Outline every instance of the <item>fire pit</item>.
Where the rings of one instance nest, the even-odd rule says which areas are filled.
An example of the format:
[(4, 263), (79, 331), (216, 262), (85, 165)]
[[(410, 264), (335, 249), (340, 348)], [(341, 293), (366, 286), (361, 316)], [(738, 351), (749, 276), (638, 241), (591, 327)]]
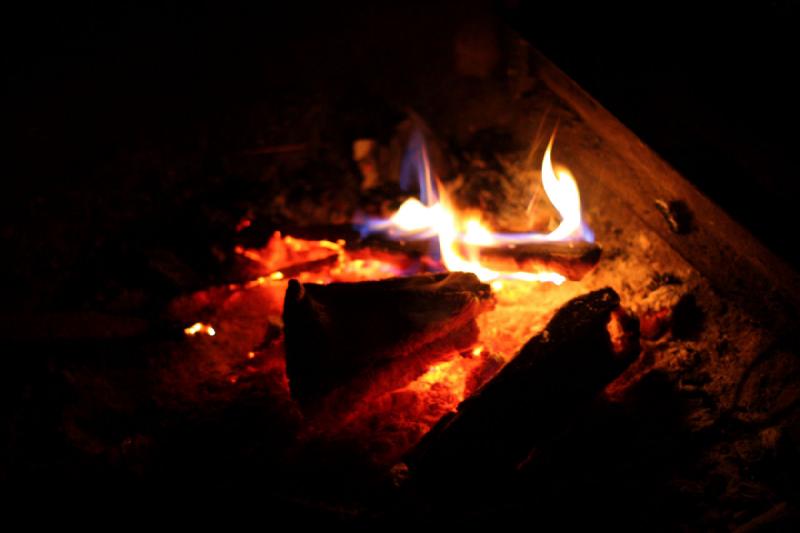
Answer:
[[(86, 314), (16, 319), (6, 324), (14, 340), (42, 334), (40, 351), (73, 349), (81, 354), (51, 362), (46, 375), (66, 393), (51, 414), (61, 442), (54, 476), (66, 486), (92, 471), (98, 484), (155, 491), (191, 490), (211, 486), (262, 495), (268, 506), (294, 518), (383, 527), (387, 523), (509, 524), (558, 520), (565, 525), (612, 523), (635, 527), (732, 527), (784, 515), (791, 506), (792, 484), (781, 471), (796, 464), (798, 377), (796, 334), (799, 277), (673, 170), (562, 72), (513, 33), (504, 30), (468, 31), (455, 22), (436, 31), (437, 49), (365, 82), (371, 95), (340, 113), (319, 94), (297, 96), (290, 127), (282, 128), (273, 108), (255, 116), (274, 121), (242, 146), (223, 150), (224, 174), (255, 185), (214, 221), (224, 238), (198, 237), (212, 251), (213, 275), (199, 276), (167, 252), (147, 254), (159, 275), (182, 284), (141, 321)], [(211, 211), (234, 185), (223, 180), (217, 193), (187, 202)], [(123, 353), (111, 362), (107, 357), (99, 337)], [(20, 443), (49, 433), (20, 429)], [(327, 111), (297, 118), (316, 104)], [(121, 309), (135, 297), (113, 301)], [(14, 479), (32, 475), (23, 467)]]
[[(777, 321), (761, 329), (749, 317), (779, 303), (776, 299), (761, 303), (749, 297), (765, 260), (781, 273), (768, 283), (789, 284), (778, 299), (787, 303), (797, 278), (677, 175), (546, 60), (521, 43), (516, 43), (539, 87), (536, 97), (502, 104), (524, 111), (509, 128), (518, 148), (496, 153), (489, 144), (453, 157), (432, 128), (415, 112), (399, 122), (389, 143), (354, 139), (354, 155), (367, 201), (355, 207), (350, 224), (319, 224), (273, 233), (265, 245), (236, 247), (245, 281), (203, 291), (174, 301), (171, 319), (186, 324), (192, 338), (177, 349), (175, 366), (161, 376), (170, 396), (219, 382), (223, 396), (254, 389), (280, 399), (297, 437), (292, 457), (302, 465), (321, 452), (326, 463), (380, 473), (398, 493), (385, 497), (430, 518), (443, 512), (490, 517), (510, 501), (515, 513), (527, 512), (532, 497), (562, 509), (547, 493), (564, 467), (579, 479), (614, 475), (601, 467), (607, 454), (619, 468), (649, 468), (635, 483), (681, 483), (648, 461), (669, 465), (675, 445), (703, 467), (680, 475), (696, 480), (697, 497), (706, 490), (698, 478), (729, 468), (738, 460), (723, 450), (723, 440), (694, 450), (687, 442), (715, 431), (731, 417), (741, 424), (763, 424), (791, 405), (790, 397), (761, 396), (752, 376), (783, 381), (794, 366), (772, 345)], [(764, 447), (765, 430), (741, 430), (738, 446)], [(266, 233), (247, 217), (238, 224), (243, 243)], [(424, 501), (448, 493), (444, 507), (430, 509)], [(714, 498), (733, 498), (741, 488), (731, 484)], [(369, 196), (387, 185), (397, 185), (395, 196)], [(573, 447), (601, 439), (592, 452)], [(464, 143), (480, 143), (483, 131)], [(198, 361), (212, 368), (198, 373)], [(616, 436), (601, 435), (613, 426)]]

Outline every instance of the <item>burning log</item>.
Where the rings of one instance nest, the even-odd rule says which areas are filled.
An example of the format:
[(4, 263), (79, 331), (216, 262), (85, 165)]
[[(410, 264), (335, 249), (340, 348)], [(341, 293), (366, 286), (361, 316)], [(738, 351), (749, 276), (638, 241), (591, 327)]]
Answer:
[[(598, 244), (583, 241), (555, 242), (535, 242), (520, 244), (506, 244), (484, 245), (476, 247), (480, 264), (487, 268), (500, 272), (554, 272), (574, 281), (579, 281), (595, 268), (601, 257), (602, 249)], [(429, 240), (405, 241), (393, 241), (373, 237), (369, 237), (347, 248), (357, 250), (365, 248), (403, 254), (412, 257), (421, 257), (436, 243)], [(461, 243), (462, 255), (467, 256), (471, 255), (466, 244)]]
[(477, 341), (478, 328), (474, 318), (494, 305), (490, 287), (480, 282), (475, 275), (466, 273), (445, 273), (356, 283), (306, 284), (291, 279), (285, 296), (284, 311), (287, 374), (292, 395), (304, 407), (313, 411), (325, 404), (326, 410), (344, 408), (369, 392), (385, 391), (406, 384), (422, 374), (429, 365), (457, 351), (468, 349)]
[(632, 320), (620, 311), (618, 295), (610, 287), (573, 299), (559, 310), (542, 333), (532, 338), (512, 361), (471, 397), (460, 404), (456, 412), (442, 419), (406, 459), (413, 473), (421, 480), (459, 480), (498, 476), (512, 473), (536, 450), (566, 428), (570, 420), (631, 362), (638, 349), (638, 330)]
[(502, 245), (484, 246), (479, 249), (479, 256), (481, 264), (491, 269), (499, 271), (542, 272), (547, 271), (555, 272), (575, 281), (580, 280), (598, 264), (602, 251), (601, 247), (597, 244), (581, 241), (579, 242), (539, 242), (514, 245)]

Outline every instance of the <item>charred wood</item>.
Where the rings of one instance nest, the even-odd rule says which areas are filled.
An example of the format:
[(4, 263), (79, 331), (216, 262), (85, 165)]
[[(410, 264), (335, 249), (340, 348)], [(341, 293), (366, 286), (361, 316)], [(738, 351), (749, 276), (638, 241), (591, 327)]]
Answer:
[[(535, 242), (534, 243), (485, 245), (476, 248), (481, 264), (491, 269), (503, 272), (556, 272), (573, 281), (578, 281), (595, 268), (602, 254), (602, 249), (598, 244), (581, 241), (579, 242)], [(347, 246), (349, 250), (370, 249), (405, 255), (415, 258), (422, 257), (437, 245), (436, 241), (424, 240), (392, 241), (372, 236)], [(469, 258), (475, 248), (462, 243), (462, 255)]]
[(570, 279), (576, 281), (581, 279), (596, 266), (603, 251), (599, 245), (587, 242), (543, 242), (514, 245), (498, 245), (481, 247), (479, 253), (481, 263), (491, 269), (503, 271), (512, 271), (535, 272), (549, 271), (556, 272)]
[(471, 397), (460, 404), (456, 412), (440, 421), (406, 459), (414, 478), (421, 482), (448, 483), (481, 480), (512, 474), (534, 451), (565, 430), (573, 418), (593, 401), (597, 394), (626, 367), (638, 352), (638, 329), (634, 320), (620, 311), (618, 296), (610, 287), (573, 299), (557, 312), (544, 331), (530, 340), (513, 360)]
[(326, 409), (345, 407), (371, 391), (385, 390), (406, 384), (425, 371), (426, 366), (453, 353), (470, 347), (477, 340), (478, 330), (475, 318), (493, 305), (491, 289), (470, 273), (446, 273), (355, 283), (334, 283), (327, 285), (304, 284), (292, 279), (285, 295), (284, 314), (287, 372), (292, 396), (305, 408), (316, 412), (324, 403)]

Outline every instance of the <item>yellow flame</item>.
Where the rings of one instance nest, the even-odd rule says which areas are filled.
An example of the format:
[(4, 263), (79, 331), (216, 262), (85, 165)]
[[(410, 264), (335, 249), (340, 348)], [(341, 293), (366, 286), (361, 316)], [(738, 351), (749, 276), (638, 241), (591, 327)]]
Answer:
[[(478, 257), (479, 247), (494, 244), (498, 242), (493, 233), (478, 220), (473, 218), (462, 221), (458, 220), (457, 211), (450, 206), (448, 195), (440, 188), (439, 202), (431, 206), (426, 206), (413, 197), (406, 201), (391, 220), (398, 228), (407, 231), (433, 230), (438, 237), (442, 262), (451, 271), (473, 272), (481, 281), (490, 281), (502, 277), (534, 282), (548, 282), (560, 284), (566, 279), (561, 275), (553, 272), (505, 272), (493, 270), (482, 265)], [(473, 252), (470, 257), (463, 257), (459, 248), (460, 243), (469, 244), (468, 248)], [(410, 216), (412, 212), (416, 218)]]
[(438, 226), (441, 222), (443, 213), (440, 204), (435, 204), (431, 206), (426, 206), (416, 198), (408, 198), (392, 216), (390, 220), (393, 225), (402, 231), (412, 233), (425, 231)]
[[(565, 281), (564, 276), (554, 272), (505, 272), (493, 270), (481, 264), (479, 257), (480, 248), (495, 245), (511, 245), (529, 242), (560, 241), (582, 237), (581, 201), (577, 183), (569, 170), (563, 167), (553, 168), (551, 156), (555, 133), (551, 137), (542, 160), (542, 184), (548, 198), (561, 217), (559, 225), (550, 233), (532, 233), (504, 234), (494, 233), (476, 217), (460, 217), (452, 205), (446, 192), (440, 185), (438, 201), (432, 205), (426, 206), (416, 198), (407, 199), (389, 220), (387, 225), (391, 233), (406, 235), (428, 232), (438, 237), (442, 262), (449, 270), (475, 273), (482, 281), (492, 281), (500, 278), (560, 284)], [(427, 178), (424, 187), (433, 187)], [(429, 164), (425, 161), (426, 173)]]
[(478, 246), (488, 246), (494, 244), (496, 240), (489, 229), (482, 225), (479, 219), (475, 218), (471, 218), (466, 221), (464, 234), (461, 241), (466, 244)]
[(582, 228), (580, 195), (577, 183), (569, 170), (564, 167), (554, 169), (551, 159), (551, 153), (554, 141), (555, 132), (551, 137), (544, 155), (542, 165), (542, 184), (550, 202), (558, 211), (562, 219), (558, 227), (546, 236), (546, 240), (551, 241), (566, 240), (580, 234)]

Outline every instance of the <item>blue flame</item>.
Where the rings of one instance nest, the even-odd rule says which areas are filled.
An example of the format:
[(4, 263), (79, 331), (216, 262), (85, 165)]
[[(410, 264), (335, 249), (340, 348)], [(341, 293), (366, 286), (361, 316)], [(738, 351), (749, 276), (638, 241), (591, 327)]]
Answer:
[(434, 205), (438, 200), (438, 192), (434, 181), (432, 177), (425, 139), (420, 129), (415, 129), (410, 136), (408, 146), (401, 165), (400, 174), (400, 186), (403, 191), (410, 191), (416, 183), (418, 187), (420, 201), (427, 206)]
[(582, 221), (581, 228), (581, 232), (580, 236), (582, 240), (591, 243), (595, 243), (595, 235), (593, 231), (588, 224), (584, 221)]
[[(432, 177), (426, 142), (423, 134), (418, 128), (411, 133), (401, 164), (399, 179), (401, 190), (411, 192), (416, 186), (418, 190), (418, 196), (422, 204), (426, 206), (435, 205), (439, 200), (438, 192), (434, 178)], [(394, 226), (391, 219), (369, 216), (359, 212), (353, 217), (353, 225), (359, 232), (362, 238), (375, 233), (382, 233), (391, 239), (420, 240), (435, 239), (437, 236), (435, 230), (431, 229), (415, 232), (404, 231)], [(438, 256), (438, 247), (435, 252)]]

